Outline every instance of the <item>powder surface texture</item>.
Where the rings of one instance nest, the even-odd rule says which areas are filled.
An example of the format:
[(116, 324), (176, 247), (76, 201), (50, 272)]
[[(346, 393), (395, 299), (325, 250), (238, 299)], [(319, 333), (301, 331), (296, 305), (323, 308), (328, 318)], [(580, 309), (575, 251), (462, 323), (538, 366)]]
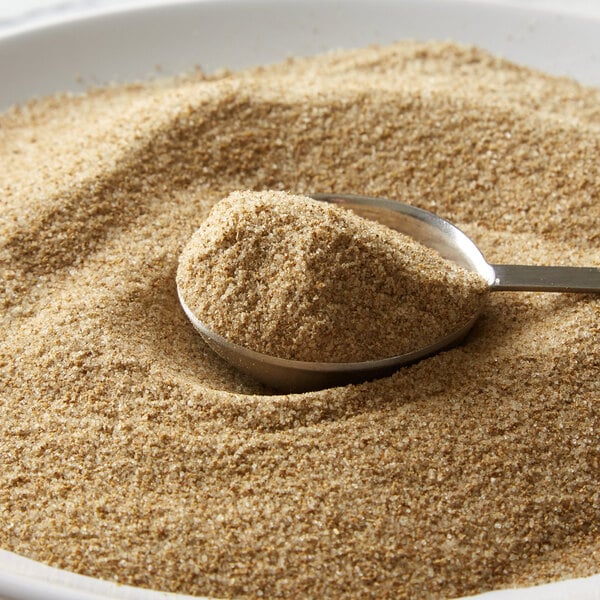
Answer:
[(409, 42), (306, 59), (210, 78), (199, 74), (153, 83), (98, 89), (78, 98), (62, 94), (10, 109), (0, 117), (0, 547), (58, 567), (127, 584), (215, 597), (446, 598), (600, 572), (600, 303), (596, 295), (494, 293), (464, 344), (373, 382), (297, 395), (274, 395), (230, 368), (206, 347), (179, 307), (175, 282), (179, 254), (216, 202), (239, 189), (353, 193), (394, 198), (431, 210), (462, 227), (492, 262), (600, 266), (600, 92), (506, 62), (473, 47)]
[(319, 362), (356, 362), (385, 358), (410, 352), (430, 345), (463, 327), (477, 315), (487, 296), (488, 284), (482, 277), (442, 258), (438, 253), (386, 226), (361, 217), (349, 210), (301, 196), (266, 191), (262, 192), (235, 192), (217, 204), (183, 251), (177, 274), (177, 285), (185, 303), (205, 326), (230, 341), (268, 355), (297, 360)]

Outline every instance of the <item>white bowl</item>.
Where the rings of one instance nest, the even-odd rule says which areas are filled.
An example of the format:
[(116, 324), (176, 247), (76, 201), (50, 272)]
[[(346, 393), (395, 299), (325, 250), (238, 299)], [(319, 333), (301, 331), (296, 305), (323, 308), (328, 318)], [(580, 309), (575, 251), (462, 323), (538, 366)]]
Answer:
[[(157, 74), (156, 66), (161, 65), (161, 74), (173, 74), (199, 65), (207, 71), (224, 66), (234, 68), (277, 61), (291, 55), (308, 55), (339, 47), (356, 47), (375, 42), (384, 43), (403, 38), (451, 40), (476, 44), (513, 60), (560, 75), (569, 75), (585, 83), (600, 86), (600, 18), (538, 9), (529, 9), (506, 2), (437, 0), (199, 0), (195, 2), (155, 2), (144, 7), (88, 11), (87, 16), (53, 18), (31, 26), (14, 27), (0, 38), (0, 109), (38, 95), (67, 90), (80, 91), (92, 84), (140, 79)], [(58, 570), (0, 550), (0, 598), (26, 600), (94, 600), (107, 599), (156, 600), (163, 598), (183, 599), (191, 597), (127, 587)], [(560, 582), (532, 588), (486, 593), (477, 598), (544, 600), (600, 600), (600, 575), (587, 578)]]

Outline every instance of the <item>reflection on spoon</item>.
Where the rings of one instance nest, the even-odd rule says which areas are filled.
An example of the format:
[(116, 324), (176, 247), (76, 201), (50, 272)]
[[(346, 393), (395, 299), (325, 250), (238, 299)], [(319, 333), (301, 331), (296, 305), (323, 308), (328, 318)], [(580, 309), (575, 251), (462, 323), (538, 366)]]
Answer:
[[(480, 275), (489, 285), (490, 291), (542, 291), (600, 293), (600, 269), (589, 267), (551, 267), (489, 264), (475, 245), (465, 234), (449, 222), (427, 211), (392, 200), (351, 195), (319, 194), (311, 198), (351, 210), (362, 217), (376, 221), (410, 237), (422, 244), (437, 251), (442, 257)], [(403, 354), (382, 359), (359, 362), (307, 362), (280, 358), (263, 354), (231, 342), (207, 328), (187, 305), (178, 286), (179, 300), (188, 318), (210, 347), (230, 364), (261, 382), (281, 392), (301, 392), (372, 379), (386, 375), (401, 367), (436, 353), (462, 340), (476, 321), (478, 314), (447, 335), (425, 346)]]

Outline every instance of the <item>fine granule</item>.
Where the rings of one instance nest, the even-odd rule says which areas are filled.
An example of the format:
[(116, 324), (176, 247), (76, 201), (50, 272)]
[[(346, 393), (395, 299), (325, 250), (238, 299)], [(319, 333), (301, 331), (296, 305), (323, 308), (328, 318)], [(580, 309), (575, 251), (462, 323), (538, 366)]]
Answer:
[(234, 343), (271, 356), (294, 360), (318, 362), (357, 362), (381, 359), (408, 353), (426, 347), (455, 332), (476, 317), (486, 299), (489, 285), (481, 276), (443, 258), (434, 250), (373, 220), (363, 218), (346, 209), (302, 196), (270, 191), (254, 192), (233, 192), (216, 204), (183, 250), (177, 272), (178, 289), (185, 303), (206, 327)]
[(495, 588), (548, 581), (600, 572), (600, 306), (597, 296), (517, 293), (493, 294), (475, 328), (462, 345), (370, 383), (296, 395), (274, 395), (230, 368), (206, 348), (179, 308), (175, 284), (178, 255), (216, 202), (236, 189), (292, 190), (296, 193), (346, 192), (395, 198), (430, 210), (458, 224), (494, 263), (600, 265), (600, 92), (520, 67), (473, 48), (441, 43), (405, 43), (309, 58), (212, 78), (195, 75), (162, 82), (94, 90), (81, 97), (55, 96), (14, 108), (0, 116), (0, 322), (0, 547), (59, 567), (128, 584), (217, 597), (453, 597)]

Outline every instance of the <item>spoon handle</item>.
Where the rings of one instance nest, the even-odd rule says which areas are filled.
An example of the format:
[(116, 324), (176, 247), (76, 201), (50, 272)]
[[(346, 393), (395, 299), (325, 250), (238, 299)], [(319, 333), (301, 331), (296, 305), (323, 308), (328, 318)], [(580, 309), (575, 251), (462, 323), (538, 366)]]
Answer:
[(536, 291), (559, 292), (600, 293), (600, 268), (590, 267), (544, 266), (510, 265), (491, 265), (494, 270), (496, 279), (490, 287), (491, 291)]

